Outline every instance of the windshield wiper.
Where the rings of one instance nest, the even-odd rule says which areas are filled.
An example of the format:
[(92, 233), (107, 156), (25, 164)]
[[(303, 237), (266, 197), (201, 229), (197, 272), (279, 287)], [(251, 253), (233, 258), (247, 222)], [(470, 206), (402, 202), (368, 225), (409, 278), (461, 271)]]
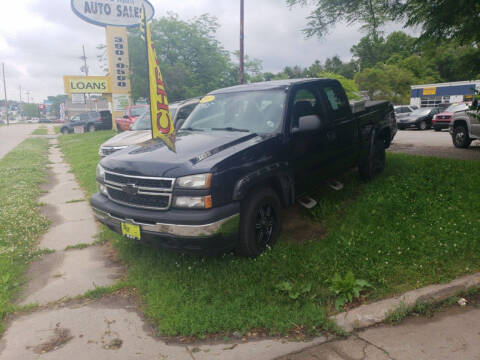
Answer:
[(204, 131), (204, 129), (200, 129), (196, 128), (187, 127), (185, 128), (180, 128), (180, 130), (195, 131)]
[(246, 129), (241, 129), (230, 127), (226, 127), (224, 128), (213, 128), (210, 130), (219, 131), (223, 131), (240, 132), (250, 132), (250, 130)]

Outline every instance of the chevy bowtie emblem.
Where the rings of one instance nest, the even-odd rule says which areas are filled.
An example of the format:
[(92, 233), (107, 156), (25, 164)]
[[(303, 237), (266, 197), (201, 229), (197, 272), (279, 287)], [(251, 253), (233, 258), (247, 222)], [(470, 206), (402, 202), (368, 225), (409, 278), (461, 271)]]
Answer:
[(138, 193), (138, 188), (136, 184), (127, 184), (122, 187), (123, 192), (131, 196), (139, 194)]

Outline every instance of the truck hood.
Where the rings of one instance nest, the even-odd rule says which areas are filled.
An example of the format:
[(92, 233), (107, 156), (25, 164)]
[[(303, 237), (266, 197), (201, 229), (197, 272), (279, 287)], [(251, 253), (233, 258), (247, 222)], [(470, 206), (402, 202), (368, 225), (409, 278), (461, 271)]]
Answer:
[[(182, 131), (176, 135), (175, 146), (175, 151), (170, 150), (160, 139), (153, 139), (117, 152), (101, 161), (101, 165), (106, 169), (114, 172), (138, 176), (167, 177), (177, 177), (200, 172), (208, 172), (217, 163), (231, 155), (233, 146), (240, 150), (258, 143), (262, 138), (256, 134), (250, 133), (221, 131), (205, 132), (198, 132)], [(214, 156), (216, 161), (211, 162)]]
[(152, 136), (150, 130), (141, 130), (139, 131), (129, 131), (123, 132), (106, 141), (106, 142), (101, 145), (101, 147), (113, 147), (128, 146), (138, 144), (150, 140)]

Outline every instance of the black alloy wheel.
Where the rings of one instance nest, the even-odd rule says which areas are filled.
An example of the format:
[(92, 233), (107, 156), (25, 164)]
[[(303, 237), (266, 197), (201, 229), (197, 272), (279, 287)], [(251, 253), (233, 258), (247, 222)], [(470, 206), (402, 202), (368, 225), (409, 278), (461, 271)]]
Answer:
[(468, 148), (470, 145), (472, 141), (469, 137), (468, 134), (468, 130), (465, 125), (456, 125), (454, 129), (453, 138), (453, 142), (455, 147), (460, 148)]
[(268, 248), (274, 246), (280, 233), (281, 223), (281, 203), (277, 194), (272, 188), (262, 186), (252, 190), (242, 202), (241, 207), (239, 237), (236, 250), (237, 254), (248, 257), (255, 257), (259, 255)]
[(276, 220), (275, 211), (270, 203), (265, 203), (264, 205), (259, 207), (257, 210), (256, 222), (255, 227), (255, 235), (257, 246), (261, 247), (270, 246), (272, 238), (276, 224)]

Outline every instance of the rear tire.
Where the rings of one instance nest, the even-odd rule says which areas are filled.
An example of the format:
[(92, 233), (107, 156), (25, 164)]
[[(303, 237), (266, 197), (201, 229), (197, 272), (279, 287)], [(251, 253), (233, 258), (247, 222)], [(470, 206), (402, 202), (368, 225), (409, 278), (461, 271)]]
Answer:
[(421, 121), (418, 126), (418, 129), (421, 130), (426, 130), (428, 127), (427, 123), (425, 121)]
[(95, 130), (95, 125), (91, 124), (90, 123), (87, 127), (87, 132), (94, 132)]
[(239, 238), (236, 250), (237, 254), (247, 257), (256, 257), (266, 250), (267, 247), (273, 247), (277, 240), (281, 226), (281, 203), (279, 198), (275, 191), (268, 187), (262, 187), (252, 191), (242, 202), (241, 208), (240, 229)]
[(460, 148), (468, 148), (473, 140), (469, 138), (468, 130), (466, 126), (464, 125), (458, 125), (454, 127), (453, 139), (453, 143), (455, 147)]
[(367, 159), (363, 161), (363, 163), (359, 165), (359, 170), (361, 178), (368, 181), (373, 179), (378, 175), (382, 173), (385, 167), (386, 159), (385, 143), (382, 139), (376, 138), (368, 153)]

